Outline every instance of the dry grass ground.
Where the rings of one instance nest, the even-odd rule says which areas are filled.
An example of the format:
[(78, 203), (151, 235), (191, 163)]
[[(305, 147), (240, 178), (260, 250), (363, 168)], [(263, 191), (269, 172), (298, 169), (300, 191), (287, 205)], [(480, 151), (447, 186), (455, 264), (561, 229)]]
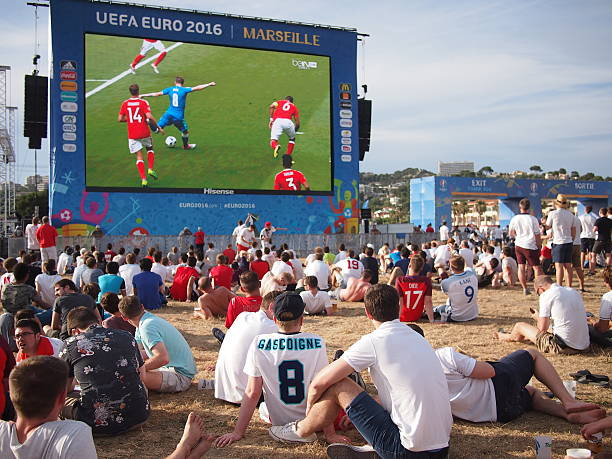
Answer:
[[(115, 438), (95, 439), (100, 458), (134, 457), (145, 458), (160, 458), (170, 453), (180, 438), (185, 420), (190, 410), (203, 414), (208, 431), (217, 435), (228, 432), (232, 429), (238, 415), (238, 408), (214, 399), (211, 391), (199, 391), (193, 386), (187, 392), (175, 395), (151, 394), (152, 413), (149, 421), (138, 431)], [(457, 420), (453, 427), (451, 441), (451, 458), (475, 458), (534, 457), (533, 436), (548, 435), (552, 437), (554, 457), (563, 457), (566, 448), (576, 447), (584, 443), (579, 434), (579, 426), (542, 414), (531, 412), (512, 422), (503, 425), (498, 423), (476, 424)], [(500, 291), (488, 289), (479, 291), (480, 316), (477, 320), (464, 324), (421, 324), (432, 347), (454, 346), (478, 359), (493, 360), (520, 348), (519, 344), (498, 342), (493, 336), (498, 327), (510, 328), (517, 320), (528, 320), (529, 306), (537, 304), (537, 295), (523, 296), (520, 289), (505, 289)], [(226, 449), (211, 449), (207, 455), (214, 457), (247, 457), (251, 458), (294, 457), (300, 458), (325, 457), (325, 445), (322, 440), (310, 445), (290, 446), (277, 443), (269, 437), (266, 426), (255, 414), (245, 438)], [(171, 303), (169, 307), (158, 313), (181, 330), (193, 349), (199, 371), (197, 378), (212, 378), (218, 349), (217, 341), (209, 334), (212, 325), (224, 329), (222, 320), (206, 321), (192, 319), (190, 306), (185, 303)], [(337, 348), (345, 349), (363, 335), (371, 331), (371, 325), (364, 315), (362, 303), (341, 303), (336, 317), (310, 317), (305, 320), (304, 330), (319, 334), (325, 338), (330, 359)], [(612, 353), (597, 352), (583, 356), (548, 356), (562, 377), (569, 380), (568, 373), (586, 368), (595, 373), (612, 374)], [(612, 414), (612, 390), (578, 384), (577, 397), (603, 405)], [(597, 314), (601, 296), (604, 292), (601, 280), (597, 277), (587, 279), (588, 293), (584, 294), (587, 310)], [(445, 297), (438, 291), (434, 291), (434, 304), (441, 304)], [(608, 437), (604, 443), (608, 451), (612, 451), (611, 441)], [(361, 444), (357, 433), (353, 430), (349, 435)], [(371, 383), (369, 375), (364, 374), (367, 383)]]

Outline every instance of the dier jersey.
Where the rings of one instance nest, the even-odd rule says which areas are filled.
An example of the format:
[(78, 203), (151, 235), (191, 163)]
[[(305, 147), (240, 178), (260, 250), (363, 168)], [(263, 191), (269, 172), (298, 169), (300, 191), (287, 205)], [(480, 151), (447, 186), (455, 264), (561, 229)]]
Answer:
[(147, 121), (146, 113), (147, 114), (151, 112), (150, 107), (148, 102), (139, 98), (131, 98), (123, 102), (119, 114), (126, 116), (128, 131), (128, 139), (141, 139), (150, 137), (150, 130)]
[(297, 107), (291, 102), (287, 100), (278, 100), (272, 104), (275, 108), (272, 117), (274, 121), (279, 118), (288, 119), (292, 120), (292, 117), (296, 117), (299, 115)]
[(441, 288), (448, 296), (447, 304), (451, 306), (451, 316), (452, 320), (461, 321), (466, 321), (474, 319), (478, 316), (478, 306), (477, 302), (478, 290), (478, 282), (477, 278), (472, 271), (465, 271), (460, 274), (455, 274), (446, 279), (441, 282)]
[(266, 405), (272, 425), (284, 425), (290, 422), (303, 419), (306, 413), (307, 390), (315, 375), (328, 364), (325, 342), (320, 336), (310, 333), (301, 332), (293, 334), (272, 333), (257, 336), (253, 341), (248, 352), (244, 370), (247, 375), (263, 378), (263, 391)]
[(162, 93), (169, 96), (169, 106), (165, 113), (171, 115), (175, 118), (180, 120), (184, 119), (184, 112), (186, 104), (186, 97), (188, 93), (193, 92), (191, 87), (174, 86), (163, 89)]
[(299, 171), (291, 169), (284, 169), (284, 170), (275, 175), (274, 188), (276, 190), (301, 190), (302, 187), (306, 182), (305, 176)]
[(400, 321), (405, 322), (413, 322), (418, 320), (422, 315), (424, 308), (426, 295), (432, 297), (432, 286), (430, 278), (426, 276), (418, 276), (404, 276), (397, 279), (396, 284), (396, 288), (402, 303), (400, 314)]

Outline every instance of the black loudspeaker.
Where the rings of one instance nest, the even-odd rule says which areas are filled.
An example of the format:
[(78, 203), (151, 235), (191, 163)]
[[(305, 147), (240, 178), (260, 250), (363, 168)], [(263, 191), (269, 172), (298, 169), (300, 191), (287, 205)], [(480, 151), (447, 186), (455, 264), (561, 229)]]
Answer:
[(359, 127), (359, 158), (361, 162), (364, 158), (366, 153), (370, 148), (371, 122), (371, 118), (372, 100), (358, 99)]
[(29, 137), (29, 149), (41, 149), (41, 138), (47, 138), (48, 85), (48, 78), (36, 75), (25, 75), (25, 97), (24, 130), (24, 137)]

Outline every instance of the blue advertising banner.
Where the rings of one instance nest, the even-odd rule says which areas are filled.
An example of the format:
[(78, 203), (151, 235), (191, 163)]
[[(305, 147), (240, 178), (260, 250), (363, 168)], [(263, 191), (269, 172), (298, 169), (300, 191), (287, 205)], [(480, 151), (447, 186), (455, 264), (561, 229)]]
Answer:
[(554, 199), (559, 193), (564, 194), (567, 198), (578, 202), (578, 213), (582, 212), (584, 206), (591, 205), (596, 209), (609, 206), (612, 193), (612, 183), (591, 181), (567, 180), (484, 178), (431, 176), (410, 180), (411, 198), (411, 223), (425, 227), (430, 222), (437, 228), (445, 221), (451, 222), (452, 202), (458, 200), (477, 200), (496, 199), (500, 201), (500, 225), (505, 226), (514, 214), (518, 213), (518, 202), (524, 198), (530, 199), (534, 215), (541, 216), (541, 200)]
[(104, 234), (176, 234), (183, 228), (200, 226), (209, 234), (230, 234), (237, 221), (251, 214), (296, 233), (357, 232), (358, 213), (358, 126), (356, 72), (356, 30), (116, 3), (79, 0), (54, 0), (51, 4), (52, 61), (50, 90), (51, 160), (50, 212), (54, 224), (65, 235), (88, 235), (98, 224)]

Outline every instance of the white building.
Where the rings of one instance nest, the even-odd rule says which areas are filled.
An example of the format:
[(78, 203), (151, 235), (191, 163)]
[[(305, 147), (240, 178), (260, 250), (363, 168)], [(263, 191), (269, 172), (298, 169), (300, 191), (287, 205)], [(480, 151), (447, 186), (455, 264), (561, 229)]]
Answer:
[(474, 172), (474, 162), (465, 161), (463, 162), (446, 162), (438, 161), (438, 175), (443, 176), (451, 176), (456, 174), (460, 174), (463, 171)]

